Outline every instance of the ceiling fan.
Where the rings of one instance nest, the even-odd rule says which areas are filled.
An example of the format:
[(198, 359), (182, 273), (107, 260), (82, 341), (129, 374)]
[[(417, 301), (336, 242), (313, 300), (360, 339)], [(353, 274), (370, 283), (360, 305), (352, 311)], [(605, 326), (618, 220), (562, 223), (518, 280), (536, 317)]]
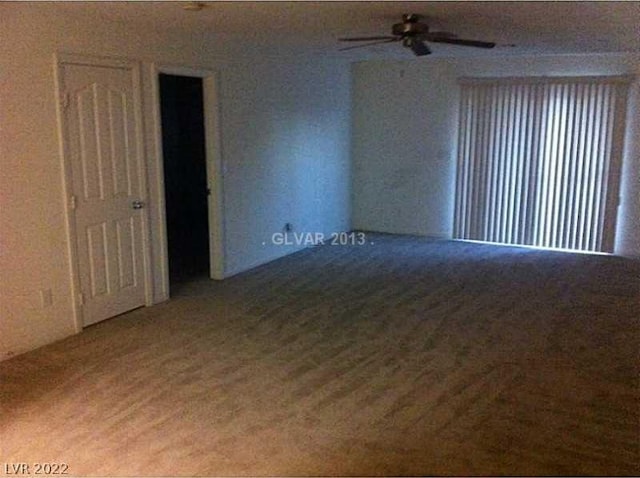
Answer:
[(452, 33), (439, 31), (430, 32), (428, 25), (419, 21), (421, 17), (416, 14), (404, 14), (402, 17), (402, 23), (397, 23), (392, 26), (392, 34), (385, 36), (339, 38), (338, 41), (351, 42), (368, 42), (368, 43), (351, 46), (339, 49), (342, 51), (385, 43), (401, 41), (403, 46), (411, 49), (416, 56), (430, 55), (431, 51), (425, 42), (442, 43), (483, 48), (491, 48), (495, 47), (496, 43), (475, 40), (461, 39)]

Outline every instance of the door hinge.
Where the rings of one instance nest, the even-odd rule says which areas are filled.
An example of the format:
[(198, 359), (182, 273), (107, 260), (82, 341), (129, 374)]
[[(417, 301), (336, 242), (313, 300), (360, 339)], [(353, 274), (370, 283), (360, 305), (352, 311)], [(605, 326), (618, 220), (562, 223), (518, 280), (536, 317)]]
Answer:
[(68, 93), (63, 93), (61, 96), (60, 101), (61, 107), (64, 109), (68, 108), (70, 101), (70, 94)]
[(71, 194), (69, 202), (69, 206), (71, 210), (75, 210), (77, 206), (77, 203), (76, 196)]
[(85, 301), (84, 300), (84, 295), (81, 291), (79, 294), (78, 292), (78, 301), (79, 305), (84, 305)]

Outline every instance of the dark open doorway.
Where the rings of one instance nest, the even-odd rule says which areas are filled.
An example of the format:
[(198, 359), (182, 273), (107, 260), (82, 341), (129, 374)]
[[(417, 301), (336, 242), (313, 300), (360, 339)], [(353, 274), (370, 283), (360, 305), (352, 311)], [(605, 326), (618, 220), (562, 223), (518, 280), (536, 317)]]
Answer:
[(203, 82), (201, 78), (163, 74), (159, 75), (165, 193), (170, 285), (172, 287), (191, 280), (210, 276), (210, 265), (208, 210), (208, 196), (203, 97)]

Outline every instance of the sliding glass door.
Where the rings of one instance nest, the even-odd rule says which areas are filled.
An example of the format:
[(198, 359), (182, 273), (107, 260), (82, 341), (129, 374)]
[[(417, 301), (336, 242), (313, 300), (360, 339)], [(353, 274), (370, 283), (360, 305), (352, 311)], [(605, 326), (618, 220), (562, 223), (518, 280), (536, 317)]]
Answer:
[(454, 234), (454, 238), (589, 251), (613, 252), (627, 93), (629, 79), (625, 77), (582, 77), (578, 78), (531, 78), (461, 79), (461, 94)]

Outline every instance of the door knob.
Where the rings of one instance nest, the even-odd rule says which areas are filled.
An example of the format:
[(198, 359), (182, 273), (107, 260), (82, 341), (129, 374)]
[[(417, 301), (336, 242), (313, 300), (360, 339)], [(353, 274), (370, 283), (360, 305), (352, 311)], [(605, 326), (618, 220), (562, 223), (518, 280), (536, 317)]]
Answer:
[(143, 201), (139, 200), (136, 200), (132, 201), (132, 209), (142, 209), (144, 206), (145, 205)]

